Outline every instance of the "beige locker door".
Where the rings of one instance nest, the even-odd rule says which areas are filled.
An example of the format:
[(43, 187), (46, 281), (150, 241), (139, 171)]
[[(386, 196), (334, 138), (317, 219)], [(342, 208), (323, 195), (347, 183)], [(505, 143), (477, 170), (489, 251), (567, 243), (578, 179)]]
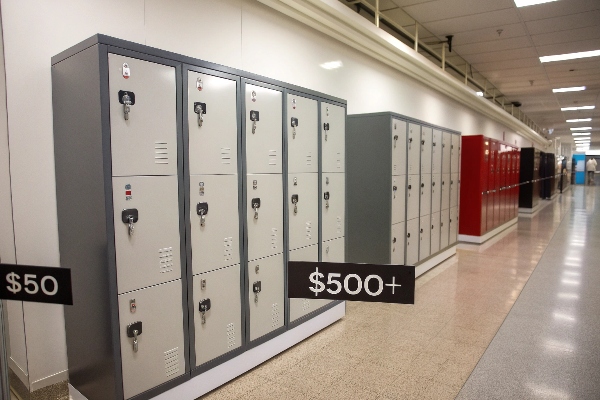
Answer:
[(444, 249), (444, 248), (448, 247), (449, 243), (450, 221), (450, 209), (443, 209), (440, 213), (441, 218), (440, 225), (440, 249)]
[(324, 173), (322, 179), (322, 240), (325, 241), (344, 236), (345, 230), (345, 173)]
[(449, 245), (455, 244), (457, 242), (458, 228), (458, 207), (451, 207), (450, 210), (449, 233)]
[(415, 218), (407, 221), (406, 226), (406, 265), (415, 265), (419, 260), (419, 218)]
[(442, 154), (443, 150), (442, 145), (442, 132), (438, 130), (434, 129), (432, 137), (432, 171), (431, 169), (432, 174), (438, 174), (442, 172)]
[(392, 224), (394, 224), (405, 221), (406, 205), (406, 178), (405, 174), (400, 176), (392, 176)]
[(431, 174), (432, 170), (432, 128), (426, 127), (422, 127), (421, 130), (421, 174)]
[(430, 215), (431, 211), (432, 183), (431, 178), (431, 174), (421, 174), (420, 193), (420, 216)]
[(345, 123), (346, 117), (345, 112), (345, 108), (323, 102), (321, 105), (321, 135), (322, 157), (322, 172), (345, 172)]
[(406, 220), (417, 218), (419, 215), (420, 187), (420, 175), (407, 175), (406, 198)]
[(451, 134), (451, 173), (458, 173), (459, 171), (460, 152), (460, 148), (461, 136), (456, 134)]
[(416, 124), (409, 124), (408, 131), (407, 153), (408, 163), (407, 171), (408, 175), (416, 175), (420, 174), (420, 156), (421, 148), (420, 144), (421, 138), (421, 126)]
[(286, 124), (287, 128), (288, 164), (288, 173), (301, 173), (318, 172), (318, 131), (319, 127), (318, 122), (318, 105), (316, 100), (312, 100), (307, 98), (292, 94), (287, 94), (286, 98), (287, 116)]
[(441, 199), (441, 208), (442, 210), (449, 209), (450, 207), (450, 196), (451, 186), (450, 182), (451, 178), (450, 174), (442, 174)]
[[(314, 299), (310, 299), (290, 298), (290, 321), (294, 321), (318, 309), (331, 302), (330, 300)], [(305, 261), (318, 262), (318, 245), (313, 245), (311, 246), (305, 247), (298, 249), (289, 252), (289, 261)]]
[(452, 173), (450, 177), (450, 208), (459, 206), (458, 205), (459, 191), (459, 174), (457, 173)]
[[(250, 323), (250, 340), (254, 340), (283, 326), (284, 322), (284, 272), (283, 253), (249, 262), (248, 265), (249, 289)], [(258, 293), (255, 292), (254, 288), (258, 288)]]
[(321, 261), (326, 262), (336, 262), (341, 263), (345, 262), (345, 237), (339, 238), (323, 242), (322, 243), (322, 248)]
[(440, 232), (441, 234), (440, 225), (440, 212), (436, 212), (431, 214), (431, 239), (430, 246), (432, 255), (436, 253), (440, 250)]
[(452, 134), (443, 131), (442, 136), (442, 174), (449, 174), (451, 171), (451, 138)]
[[(248, 260), (253, 260), (283, 252), (283, 201), (282, 187), (283, 183), (281, 174), (249, 174), (247, 177), (247, 216), (248, 246)], [(252, 205), (259, 202), (260, 206), (255, 210)]]
[(404, 248), (405, 242), (404, 238), (406, 237), (405, 232), (405, 222), (400, 222), (392, 225), (391, 264), (398, 265), (404, 265), (405, 257), (405, 250)]
[(289, 249), (292, 250), (307, 246), (318, 244), (318, 173), (300, 173), (288, 175), (288, 196), (286, 203), (288, 208), (289, 230)]
[(431, 187), (431, 213), (439, 212), (441, 209), (441, 192), (442, 186), (441, 184), (442, 178), (441, 174), (432, 174)]
[(406, 175), (407, 151), (407, 122), (396, 119), (392, 119), (392, 175)]
[(422, 260), (428, 257), (431, 253), (430, 247), (431, 239), (431, 220), (430, 215), (420, 217), (419, 242), (419, 260)]

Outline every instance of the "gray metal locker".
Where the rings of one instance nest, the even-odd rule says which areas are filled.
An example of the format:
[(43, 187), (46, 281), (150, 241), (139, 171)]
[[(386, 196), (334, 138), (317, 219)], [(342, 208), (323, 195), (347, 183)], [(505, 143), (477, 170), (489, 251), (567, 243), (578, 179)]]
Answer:
[[(331, 302), (330, 300), (314, 299), (310, 299), (290, 298), (290, 321), (294, 321), (301, 317), (310, 313)], [(298, 249), (289, 252), (289, 261), (307, 261), (318, 262), (318, 245), (313, 245), (311, 246), (305, 247)]]
[(418, 217), (420, 213), (419, 209), (420, 189), (420, 175), (408, 175), (407, 177), (406, 194), (407, 198), (406, 205), (406, 219), (408, 220), (413, 219)]
[(450, 176), (450, 208), (459, 206), (458, 205), (459, 191), (459, 174), (457, 173), (452, 173)]
[(247, 195), (246, 204), (247, 216), (248, 260), (254, 260), (283, 252), (283, 234), (282, 174), (248, 174), (246, 178)]
[(419, 260), (419, 218), (415, 218), (407, 221), (406, 226), (406, 251), (405, 256), (407, 265), (415, 265)]
[(432, 165), (431, 170), (432, 174), (438, 174), (442, 172), (442, 155), (443, 151), (442, 144), (442, 132), (439, 130), (433, 128), (432, 139)]
[(248, 262), (248, 299), (250, 311), (250, 340), (254, 340), (283, 326), (284, 322), (284, 269), (283, 254), (276, 255)]
[(322, 165), (321, 171), (325, 173), (338, 172), (345, 172), (345, 138), (346, 108), (324, 102), (321, 102), (321, 127)]
[(340, 237), (342, 238), (338, 238), (322, 242), (321, 247), (321, 262), (335, 262), (342, 263), (346, 261), (345, 256), (345, 237)]
[(419, 261), (420, 261), (430, 256), (431, 252), (430, 246), (431, 240), (431, 220), (430, 215), (420, 216), (419, 242)]
[[(118, 299), (122, 369), (124, 398), (130, 398), (185, 373), (184, 321), (181, 303), (182, 295), (182, 288), (180, 279), (170, 282), (161, 284), (119, 295)], [(94, 305), (88, 305), (92, 310)]]
[(450, 210), (449, 219), (450, 217), (449, 226), (449, 244), (451, 245), (456, 243), (457, 241), (458, 229), (458, 207), (451, 207)]
[(113, 188), (114, 216), (116, 263), (118, 292), (121, 293), (181, 278), (180, 227), (179, 223), (178, 182), (177, 176), (132, 176), (130, 177), (116, 177), (112, 179)]
[(430, 215), (431, 211), (431, 207), (432, 185), (432, 180), (431, 174), (421, 174), (420, 193), (420, 216)]
[(405, 221), (406, 205), (406, 175), (399, 176), (392, 176), (392, 216), (391, 223), (394, 224)]
[(404, 265), (405, 257), (405, 228), (406, 222), (401, 222), (392, 225), (391, 254), (390, 260), (390, 264), (400, 265)]
[(286, 199), (288, 211), (289, 225), (289, 249), (292, 250), (307, 246), (318, 244), (319, 213), (318, 206), (318, 173), (298, 173), (298, 174), (288, 174), (288, 198)]
[(405, 175), (407, 166), (407, 149), (406, 145), (407, 137), (407, 122), (394, 118), (392, 121), (392, 175)]
[(271, 173), (282, 173), (282, 93), (277, 90), (246, 83), (244, 96), (245, 106), (245, 118), (246, 170), (248, 174)]
[(441, 200), (441, 209), (444, 210), (449, 208), (450, 206), (450, 196), (451, 186), (450, 182), (451, 178), (450, 174), (448, 174), (444, 173), (443, 175), (442, 173)]
[(435, 212), (431, 214), (431, 237), (430, 244), (431, 254), (437, 253), (440, 249), (440, 235), (441, 231), (440, 226), (441, 219), (440, 212)]
[(111, 147), (112, 157), (112, 176), (149, 175), (177, 175), (177, 117), (176, 72), (174, 67), (115, 54), (108, 54)]
[(201, 365), (241, 346), (243, 329), (241, 323), (242, 308), (241, 303), (240, 276), (240, 264), (231, 266), (200, 274), (193, 277), (193, 317), (195, 336), (195, 344), (196, 366)]
[(229, 174), (233, 175), (238, 173), (237, 157), (238, 153), (238, 133), (237, 82), (236, 80), (188, 70), (187, 98), (188, 102), (188, 110), (189, 164), (190, 174)]
[(324, 173), (322, 176), (322, 193), (321, 197), (322, 211), (322, 240), (325, 241), (344, 236), (345, 232), (345, 173)]
[(439, 212), (441, 209), (441, 197), (442, 187), (441, 183), (442, 181), (442, 175), (438, 173), (439, 174), (432, 174), (431, 179), (431, 213)]
[(196, 274), (240, 263), (240, 235), (238, 199), (238, 175), (191, 175), (190, 180), (190, 207), (189, 211), (192, 254), (192, 273)]
[(430, 174), (432, 171), (432, 128), (428, 127), (421, 127), (421, 159), (420, 163), (421, 167), (421, 174)]
[(459, 135), (452, 134), (451, 137), (451, 173), (459, 173), (460, 148), (460, 143), (461, 139)]
[(407, 152), (407, 160), (408, 164), (407, 170), (407, 174), (412, 175), (420, 173), (420, 156), (421, 148), (420, 144), (421, 136), (421, 126), (413, 123), (410, 123), (408, 127)]
[(319, 127), (318, 122), (318, 106), (317, 101), (300, 96), (288, 93), (286, 96), (287, 120), (287, 141), (288, 173), (293, 173), (318, 172), (319, 165), (318, 160), (318, 131)]
[(442, 136), (442, 174), (451, 173), (451, 147), (452, 143), (451, 140), (452, 134), (443, 131)]
[(450, 209), (443, 209), (440, 213), (440, 248), (445, 249), (450, 244), (449, 240), (450, 228)]

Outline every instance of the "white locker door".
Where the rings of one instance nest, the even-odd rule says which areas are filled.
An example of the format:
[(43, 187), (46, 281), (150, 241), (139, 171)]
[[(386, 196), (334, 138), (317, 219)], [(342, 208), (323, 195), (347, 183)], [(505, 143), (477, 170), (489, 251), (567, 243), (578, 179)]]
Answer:
[[(310, 313), (331, 302), (330, 300), (314, 299), (310, 299), (290, 298), (290, 321), (294, 321), (301, 317)], [(314, 245), (291, 251), (289, 252), (289, 261), (305, 261), (318, 262), (318, 245)]]
[(406, 195), (406, 199), (407, 204), (406, 213), (406, 220), (417, 218), (419, 216), (419, 212), (420, 176), (418, 175), (407, 175)]
[(451, 245), (456, 243), (457, 241), (458, 229), (458, 207), (451, 207), (450, 210), (449, 233), (449, 244)]
[(287, 129), (288, 162), (288, 173), (318, 172), (318, 131), (319, 127), (318, 122), (318, 106), (317, 101), (291, 94), (287, 94), (286, 106), (287, 108), (287, 119), (286, 123)]
[(200, 273), (240, 263), (239, 238), (238, 177), (237, 175), (191, 175), (190, 180), (190, 216), (192, 259), (192, 270), (194, 275)]
[(431, 211), (431, 197), (432, 193), (431, 191), (432, 187), (431, 174), (421, 174), (420, 193), (420, 216), (430, 215)]
[(449, 208), (450, 200), (450, 193), (451, 187), (450, 183), (451, 177), (450, 179), (450, 174), (442, 174), (441, 197), (441, 208), (442, 210), (447, 209)]
[(432, 174), (431, 181), (431, 213), (439, 212), (441, 209), (441, 191), (442, 186), (441, 184), (442, 178), (441, 174)]
[(282, 93), (279, 91), (250, 84), (245, 85), (245, 115), (246, 165), (248, 174), (267, 173), (282, 173)]
[(421, 144), (420, 142), (421, 149), (421, 174), (430, 174), (432, 170), (432, 128), (426, 127), (421, 127)]
[(248, 263), (249, 291), (250, 321), (250, 340), (254, 340), (284, 325), (284, 272), (283, 254), (279, 254)]
[(318, 243), (318, 173), (301, 173), (288, 175), (288, 195), (287, 202), (289, 221), (289, 249), (292, 250)]
[(441, 220), (440, 221), (440, 249), (443, 249), (449, 246), (449, 238), (450, 216), (450, 209), (443, 209), (440, 213)]
[(392, 176), (392, 225), (400, 222), (405, 221), (406, 203), (406, 178), (405, 174), (400, 176)]
[[(241, 312), (240, 264), (193, 276), (193, 296), (195, 339), (196, 366), (203, 364), (241, 346), (242, 339)], [(210, 301), (210, 309), (203, 314), (200, 310), (202, 305), (206, 305)]]
[(437, 253), (440, 249), (440, 212), (436, 212), (431, 214), (431, 243), (430, 241), (431, 254)]
[(283, 232), (282, 175), (278, 174), (254, 174), (247, 176), (247, 206), (248, 254), (248, 260), (254, 260), (283, 252)]
[(458, 205), (459, 190), (459, 174), (457, 173), (452, 173), (450, 177), (450, 208), (459, 206)]
[(326, 103), (321, 103), (321, 134), (322, 156), (322, 172), (345, 172), (345, 131), (346, 109), (342, 107)]
[(459, 163), (460, 147), (460, 143), (461, 139), (460, 135), (454, 134), (451, 137), (451, 173), (459, 173)]
[(419, 260), (419, 218), (415, 218), (407, 221), (406, 226), (406, 265), (415, 265)]
[(408, 131), (408, 137), (407, 148), (408, 168), (407, 172), (409, 175), (420, 174), (420, 148), (421, 126), (414, 124), (409, 124)]
[(113, 190), (115, 241), (118, 293), (121, 293), (181, 278), (180, 237), (177, 176), (134, 176), (113, 178)]
[(192, 71), (188, 71), (188, 85), (187, 89), (188, 103), (189, 161), (190, 174), (237, 174), (238, 170), (237, 162), (238, 142), (237, 81)]
[(325, 173), (322, 178), (322, 240), (325, 241), (344, 236), (345, 230), (345, 173)]
[(442, 132), (434, 129), (432, 136), (432, 174), (436, 174), (441, 173), (442, 165)]
[(451, 164), (451, 134), (443, 131), (442, 136), (442, 174), (450, 174)]
[(407, 149), (406, 145), (407, 129), (407, 122), (396, 119), (392, 119), (392, 175), (406, 175), (406, 165)]
[[(184, 343), (182, 299), (182, 283), (180, 279), (174, 281), (127, 293), (118, 296), (121, 354), (124, 397), (127, 399), (184, 374), (185, 370), (185, 350)], [(134, 346), (135, 334), (134, 330), (141, 331), (137, 336), (137, 352)], [(94, 305), (89, 305), (92, 310)]]
[(334, 262), (341, 263), (345, 262), (345, 237), (339, 238), (323, 242), (322, 241), (321, 262)]
[(430, 215), (420, 217), (419, 242), (419, 260), (422, 260), (430, 256), (431, 228), (431, 220)]
[(390, 263), (394, 265), (404, 265), (405, 258), (404, 249), (405, 242), (404, 238), (406, 237), (405, 232), (405, 222), (400, 222), (392, 225), (392, 235), (391, 252)]
[[(175, 68), (155, 63), (109, 53), (109, 80), (112, 172), (113, 176), (148, 175), (177, 175), (177, 110), (176, 77)], [(131, 103), (128, 107), (125, 103)]]

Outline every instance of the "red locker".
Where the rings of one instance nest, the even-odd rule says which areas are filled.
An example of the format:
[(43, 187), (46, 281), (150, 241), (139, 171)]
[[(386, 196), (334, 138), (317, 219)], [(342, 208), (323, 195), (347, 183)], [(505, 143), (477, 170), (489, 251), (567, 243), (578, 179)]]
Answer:
[(464, 235), (477, 236), (481, 236), (486, 232), (487, 226), (487, 206), (485, 193), (488, 189), (488, 178), (487, 174), (482, 174), (481, 171), (487, 171), (489, 156), (489, 141), (480, 135), (477, 136), (463, 136), (461, 148), (462, 155), (461, 159), (460, 194), (460, 206), (459, 233)]
[(493, 200), (492, 220), (492, 229), (496, 228), (499, 224), (500, 204), (500, 166), (501, 162), (500, 157), (500, 143), (494, 140), (491, 143), (492, 155), (494, 159), (494, 167), (493, 192), (492, 196)]

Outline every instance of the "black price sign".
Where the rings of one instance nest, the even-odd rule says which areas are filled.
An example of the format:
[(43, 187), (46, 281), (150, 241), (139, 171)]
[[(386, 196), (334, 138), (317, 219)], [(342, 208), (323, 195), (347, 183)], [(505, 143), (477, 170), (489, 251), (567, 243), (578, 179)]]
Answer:
[(293, 298), (343, 300), (353, 301), (407, 304), (414, 304), (415, 278), (415, 266), (338, 263), (289, 261), (288, 266), (288, 297)]
[(73, 305), (71, 279), (71, 269), (60, 268), (4, 264), (0, 264), (0, 299), (59, 304), (69, 305)]

